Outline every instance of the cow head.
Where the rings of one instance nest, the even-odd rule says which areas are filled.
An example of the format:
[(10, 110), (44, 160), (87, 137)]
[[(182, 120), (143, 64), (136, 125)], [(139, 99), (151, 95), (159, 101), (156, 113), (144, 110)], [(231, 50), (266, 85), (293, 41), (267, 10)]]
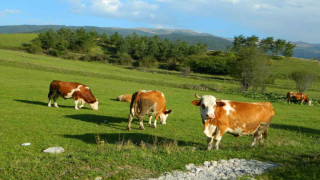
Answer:
[(201, 97), (196, 94), (195, 96), (201, 100), (196, 100), (192, 101), (192, 104), (196, 106), (200, 106), (200, 109), (201, 117), (204, 124), (208, 119), (214, 119), (215, 117), (215, 110), (217, 103), (217, 101), (215, 97), (210, 95), (206, 95), (202, 96)]
[(93, 110), (98, 110), (98, 99), (96, 99), (96, 101), (92, 103), (88, 103)]
[(160, 120), (161, 124), (166, 124), (166, 120), (168, 116), (172, 111), (170, 110), (166, 110), (165, 112), (160, 114)]

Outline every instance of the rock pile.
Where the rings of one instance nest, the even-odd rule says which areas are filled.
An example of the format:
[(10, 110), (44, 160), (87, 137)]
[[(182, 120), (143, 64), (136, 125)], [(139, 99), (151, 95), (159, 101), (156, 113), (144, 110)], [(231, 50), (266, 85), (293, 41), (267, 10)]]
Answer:
[(161, 180), (164, 179), (166, 180), (171, 179), (181, 179), (204, 180), (209, 179), (207, 180), (218, 179), (236, 179), (242, 176), (251, 176), (264, 174), (272, 168), (279, 167), (281, 165), (270, 162), (263, 162), (255, 160), (251, 160), (239, 159), (236, 158), (234, 159), (215, 161), (210, 161), (212, 162), (206, 161), (204, 162), (203, 166), (195, 166), (194, 164), (190, 164), (186, 165), (187, 172), (176, 171), (169, 173), (165, 173), (161, 176), (155, 179)]

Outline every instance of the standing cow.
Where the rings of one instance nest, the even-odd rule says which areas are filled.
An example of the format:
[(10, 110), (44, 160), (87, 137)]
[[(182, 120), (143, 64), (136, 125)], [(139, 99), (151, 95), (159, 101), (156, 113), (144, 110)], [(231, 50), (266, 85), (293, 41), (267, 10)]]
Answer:
[(300, 103), (306, 102), (309, 105), (311, 105), (311, 100), (309, 100), (309, 98), (306, 94), (302, 93), (300, 93), (288, 92), (287, 95), (286, 101), (290, 102), (291, 101), (300, 101)]
[[(237, 137), (244, 135), (254, 135), (254, 138), (252, 142), (251, 147), (255, 145), (257, 141), (263, 144), (263, 138), (267, 137), (269, 125), (275, 113), (271, 103), (267, 102), (255, 103), (251, 103), (239, 102), (224, 100), (218, 100), (213, 96), (209, 95), (205, 95), (201, 97), (195, 96), (201, 100), (195, 100), (191, 103), (196, 106), (200, 106), (201, 117), (204, 124), (204, 132), (207, 137), (208, 146), (208, 150), (211, 150), (212, 148), (219, 149), (219, 144), (222, 137), (224, 133), (228, 133), (233, 135)], [(215, 141), (213, 146), (213, 140)]]
[[(49, 100), (48, 105), (48, 107), (51, 107), (51, 100), (53, 99), (54, 103), (54, 107), (58, 108), (57, 100), (59, 96), (63, 97), (64, 99), (68, 99), (72, 98), (74, 99), (75, 107), (76, 110), (83, 107), (85, 103), (88, 103), (93, 110), (98, 110), (98, 101), (93, 95), (91, 91), (88, 86), (79, 83), (71, 82), (67, 82), (54, 80), (50, 85), (50, 87), (48, 95)], [(78, 103), (81, 103), (80, 107), (78, 109)]]
[(143, 130), (145, 129), (143, 125), (143, 120), (145, 115), (149, 115), (149, 120), (148, 125), (151, 125), (152, 115), (155, 115), (155, 118), (153, 127), (156, 128), (156, 122), (160, 116), (160, 120), (161, 124), (166, 124), (166, 120), (171, 110), (166, 110), (166, 101), (163, 93), (155, 90), (151, 91), (139, 90), (141, 91), (135, 92), (132, 96), (132, 98), (130, 106), (130, 110), (127, 129), (129, 131), (131, 128), (131, 122), (134, 115), (138, 118), (140, 125), (140, 129)]

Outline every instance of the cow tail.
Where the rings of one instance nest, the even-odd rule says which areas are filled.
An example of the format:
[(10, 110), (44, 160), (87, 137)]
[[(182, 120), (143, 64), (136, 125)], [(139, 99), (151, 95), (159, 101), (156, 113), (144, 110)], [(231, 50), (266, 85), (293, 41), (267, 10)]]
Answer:
[(136, 92), (132, 94), (132, 97), (130, 105), (130, 114), (132, 110), (132, 108), (136, 108), (137, 107), (132, 107), (137, 103), (134, 103), (136, 100), (138, 92)]

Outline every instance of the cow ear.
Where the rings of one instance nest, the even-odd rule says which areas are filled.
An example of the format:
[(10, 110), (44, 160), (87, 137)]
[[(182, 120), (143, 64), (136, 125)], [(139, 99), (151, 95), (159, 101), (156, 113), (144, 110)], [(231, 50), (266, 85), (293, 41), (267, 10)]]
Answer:
[(164, 114), (169, 114), (173, 111), (170, 110), (167, 110), (167, 112), (166, 110)]
[(226, 105), (224, 102), (220, 101), (216, 101), (217, 106), (222, 106)]
[(200, 100), (195, 100), (191, 102), (193, 103), (192, 104), (195, 106), (199, 106), (200, 104)]

